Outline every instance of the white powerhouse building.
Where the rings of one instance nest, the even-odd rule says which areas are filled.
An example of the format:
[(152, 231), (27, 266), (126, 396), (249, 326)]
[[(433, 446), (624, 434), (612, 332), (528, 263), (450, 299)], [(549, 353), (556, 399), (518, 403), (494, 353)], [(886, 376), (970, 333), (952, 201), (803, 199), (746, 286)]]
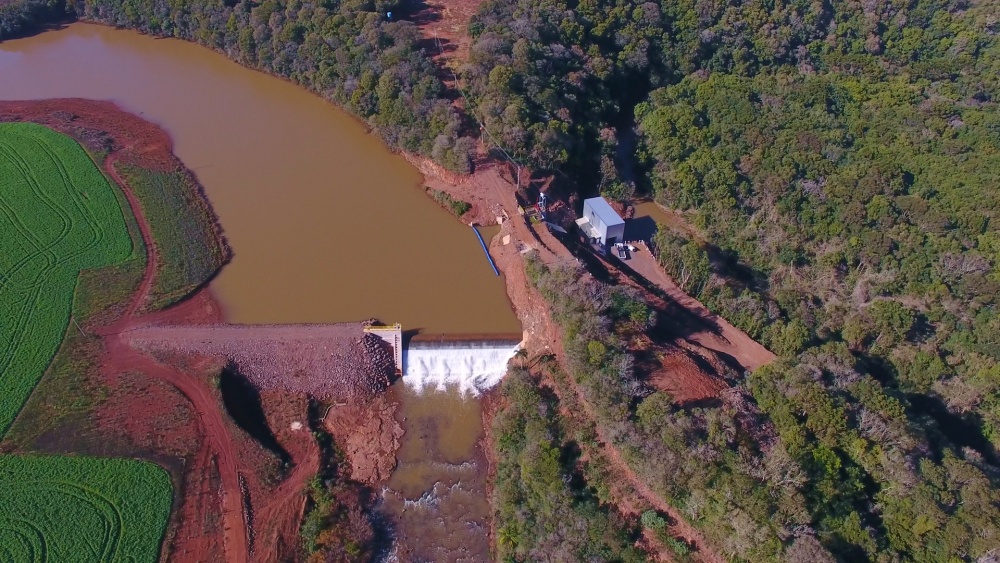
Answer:
[(625, 222), (614, 210), (603, 197), (595, 197), (584, 200), (583, 217), (575, 221), (581, 230), (595, 242), (607, 246), (624, 240)]

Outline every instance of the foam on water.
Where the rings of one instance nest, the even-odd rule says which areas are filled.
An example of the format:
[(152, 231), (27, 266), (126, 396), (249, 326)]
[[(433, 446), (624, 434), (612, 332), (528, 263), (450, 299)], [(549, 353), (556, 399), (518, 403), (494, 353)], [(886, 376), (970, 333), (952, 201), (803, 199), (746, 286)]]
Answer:
[(403, 361), (404, 367), (403, 381), (406, 385), (418, 391), (433, 389), (440, 391), (457, 387), (463, 395), (476, 395), (498, 384), (507, 371), (507, 363), (516, 353), (521, 345), (510, 342), (498, 342), (482, 341), (477, 342), (423, 343), (411, 343), (405, 348)]

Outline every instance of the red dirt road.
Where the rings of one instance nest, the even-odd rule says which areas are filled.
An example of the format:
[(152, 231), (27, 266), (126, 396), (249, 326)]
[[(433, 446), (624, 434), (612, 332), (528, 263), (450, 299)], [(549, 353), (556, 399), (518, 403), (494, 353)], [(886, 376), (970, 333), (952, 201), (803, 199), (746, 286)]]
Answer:
[(736, 360), (745, 370), (752, 371), (773, 361), (776, 356), (743, 332), (730, 324), (723, 318), (711, 312), (701, 303), (681, 290), (656, 262), (649, 249), (643, 245), (639, 252), (634, 253), (632, 257), (626, 264), (645, 279), (653, 283), (665, 293), (669, 299), (690, 313), (704, 324), (704, 328), (691, 332), (687, 339), (703, 347), (729, 356)]
[[(210, 447), (212, 459), (217, 466), (221, 479), (221, 493), (224, 528), (223, 536), (227, 561), (242, 562), (250, 560), (249, 532), (241, 492), (237, 462), (238, 451), (218, 409), (215, 398), (202, 382), (174, 368), (160, 363), (145, 355), (133, 350), (122, 337), (136, 321), (135, 315), (148, 301), (155, 278), (159, 256), (148, 222), (142, 212), (138, 198), (113, 166), (121, 154), (117, 151), (108, 155), (104, 169), (120, 187), (128, 200), (132, 212), (135, 217), (146, 248), (146, 267), (142, 280), (123, 317), (117, 322), (97, 332), (103, 337), (107, 359), (103, 369), (122, 371), (135, 370), (168, 383), (176, 388), (192, 403), (207, 443), (203, 447)], [(193, 552), (191, 561), (199, 560), (199, 554)], [(179, 562), (183, 557), (176, 553)], [(130, 145), (123, 150), (131, 150)]]
[[(202, 382), (174, 368), (158, 362), (146, 355), (131, 349), (116, 332), (131, 320), (125, 318), (120, 325), (111, 325), (98, 332), (104, 337), (107, 359), (103, 369), (114, 371), (138, 371), (166, 382), (178, 389), (191, 403), (196, 413), (200, 430), (206, 438), (207, 457), (217, 465), (221, 481), (221, 495), (224, 524), (224, 544), (227, 561), (240, 562), (250, 561), (248, 536), (239, 484), (238, 452), (221, 414), (217, 408), (215, 397)], [(202, 554), (190, 553), (190, 559), (175, 552), (176, 561), (201, 561)]]

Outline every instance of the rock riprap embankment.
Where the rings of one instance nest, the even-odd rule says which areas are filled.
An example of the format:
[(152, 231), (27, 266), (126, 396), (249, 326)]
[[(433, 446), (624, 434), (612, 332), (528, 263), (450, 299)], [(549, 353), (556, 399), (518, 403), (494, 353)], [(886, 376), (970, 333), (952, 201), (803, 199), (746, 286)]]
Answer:
[(379, 337), (364, 332), (361, 322), (329, 325), (212, 325), (150, 326), (133, 329), (122, 335), (133, 348), (152, 353), (172, 353), (226, 358), (239, 372), (260, 389), (274, 389), (309, 393), (322, 399), (344, 399), (380, 393), (388, 387), (395, 372), (392, 348)]

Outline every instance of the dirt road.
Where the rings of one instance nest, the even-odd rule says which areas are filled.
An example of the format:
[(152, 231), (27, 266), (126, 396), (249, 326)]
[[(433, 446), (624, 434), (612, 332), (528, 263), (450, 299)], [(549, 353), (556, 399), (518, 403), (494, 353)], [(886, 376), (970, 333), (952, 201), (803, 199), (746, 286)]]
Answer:
[[(240, 492), (236, 448), (219, 411), (214, 397), (202, 382), (131, 349), (121, 337), (136, 322), (136, 315), (148, 301), (155, 279), (159, 257), (150, 226), (143, 213), (138, 199), (128, 184), (120, 175), (115, 166), (124, 152), (138, 151), (150, 148), (135, 146), (128, 137), (118, 137), (120, 147), (109, 154), (104, 162), (104, 170), (121, 189), (135, 218), (146, 249), (146, 266), (142, 279), (123, 316), (116, 322), (99, 330), (104, 342), (106, 359), (103, 370), (120, 372), (135, 370), (159, 379), (177, 388), (191, 403), (198, 417), (200, 426), (220, 474), (226, 560), (236, 562), (249, 561), (250, 556), (243, 504)], [(194, 561), (202, 555), (190, 554)]]
[(657, 286), (671, 300), (680, 306), (689, 314), (691, 323), (701, 323), (701, 330), (692, 330), (687, 339), (704, 347), (729, 356), (736, 360), (745, 370), (752, 371), (773, 361), (776, 356), (751, 338), (747, 334), (733, 326), (723, 318), (711, 312), (701, 303), (681, 290), (659, 265), (647, 247), (641, 245), (640, 251), (632, 255), (626, 266)]

